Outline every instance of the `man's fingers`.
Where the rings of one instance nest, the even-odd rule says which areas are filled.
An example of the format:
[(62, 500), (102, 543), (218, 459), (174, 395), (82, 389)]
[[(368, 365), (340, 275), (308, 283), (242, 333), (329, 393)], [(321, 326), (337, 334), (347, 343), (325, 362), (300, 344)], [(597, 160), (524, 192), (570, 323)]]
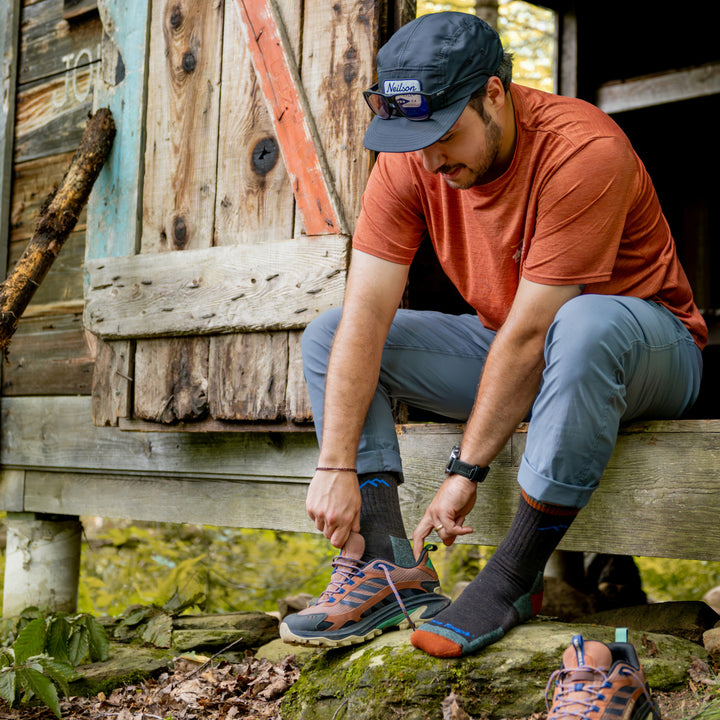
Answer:
[(326, 536), (334, 547), (341, 549), (345, 546), (350, 534), (350, 530), (347, 528), (336, 528), (330, 535), (326, 534)]
[(424, 517), (417, 526), (413, 534), (413, 552), (416, 560), (419, 559), (423, 549), (425, 540), (430, 533), (433, 527), (432, 521), (426, 517)]

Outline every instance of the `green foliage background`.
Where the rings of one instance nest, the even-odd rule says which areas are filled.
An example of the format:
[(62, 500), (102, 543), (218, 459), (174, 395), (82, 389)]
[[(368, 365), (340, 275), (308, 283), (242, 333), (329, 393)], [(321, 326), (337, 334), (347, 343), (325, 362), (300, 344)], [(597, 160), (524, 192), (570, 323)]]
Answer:
[[(101, 615), (119, 615), (132, 604), (165, 604), (176, 591), (185, 599), (203, 595), (197, 610), (210, 613), (243, 610), (275, 611), (279, 599), (302, 592), (318, 595), (326, 586), (330, 573), (330, 562), (334, 552), (321, 536), (302, 533), (288, 533), (180, 524), (135, 524), (85, 519), (86, 535), (83, 548), (78, 611)], [(652, 601), (699, 600), (710, 589), (720, 584), (720, 563), (652, 558), (637, 558), (644, 587)], [(472, 579), (491, 554), (493, 549), (468, 545), (459, 545), (452, 548), (441, 547), (432, 557), (445, 591), (450, 592), (455, 583)], [(4, 563), (3, 546), (0, 550), (0, 562)]]

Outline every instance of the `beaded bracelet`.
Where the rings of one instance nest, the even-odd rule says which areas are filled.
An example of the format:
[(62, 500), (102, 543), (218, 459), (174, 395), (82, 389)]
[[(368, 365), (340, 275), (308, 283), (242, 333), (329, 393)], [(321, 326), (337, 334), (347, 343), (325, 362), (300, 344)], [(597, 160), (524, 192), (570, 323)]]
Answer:
[(331, 471), (348, 472), (352, 472), (358, 474), (356, 468), (331, 467), (316, 467), (316, 471)]

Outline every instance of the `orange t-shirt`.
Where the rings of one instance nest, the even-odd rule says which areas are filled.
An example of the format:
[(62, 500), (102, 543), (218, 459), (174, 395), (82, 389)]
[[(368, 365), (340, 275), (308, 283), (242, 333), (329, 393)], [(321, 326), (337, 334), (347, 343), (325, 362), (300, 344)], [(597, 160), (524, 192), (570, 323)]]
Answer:
[(667, 307), (685, 324), (701, 349), (707, 341), (707, 331), (676, 253), (675, 244), (648, 173), (616, 122), (597, 108), (581, 100), (553, 95), (514, 84), (510, 85), (517, 127), (517, 145), (509, 170), (494, 181), (464, 190), (451, 189), (441, 177), (427, 172), (415, 153), (381, 153), (370, 175), (352, 247), (392, 262), (410, 264), (423, 238), (429, 236), (444, 270), (485, 326), (496, 331), (506, 319), (521, 276), (535, 283), (552, 285), (585, 284), (585, 293), (633, 296), (653, 300)]

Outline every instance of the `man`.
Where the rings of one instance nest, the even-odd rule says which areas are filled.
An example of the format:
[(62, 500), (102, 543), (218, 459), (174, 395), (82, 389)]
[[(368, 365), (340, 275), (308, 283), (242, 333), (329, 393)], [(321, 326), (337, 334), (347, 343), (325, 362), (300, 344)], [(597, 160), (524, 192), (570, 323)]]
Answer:
[[(598, 483), (613, 450), (620, 422), (643, 416), (678, 417), (696, 400), (706, 333), (650, 179), (624, 134), (609, 117), (587, 103), (511, 84), (511, 61), (494, 30), (475, 16), (451, 12), (424, 16), (401, 28), (377, 54), (378, 83), (364, 94), (375, 115), (364, 138), (366, 147), (381, 152), (367, 185), (355, 234), (343, 313), (330, 311), (311, 324), (303, 339), (304, 366), (320, 443), (319, 465), (306, 497), (309, 517), (340, 552), (329, 587), (315, 605), (284, 620), (280, 633), (287, 641), (331, 646), (359, 642), (391, 626), (425, 620), (412, 636), (413, 644), (436, 657), (462, 656), (488, 645), (540, 610), (544, 564)], [(527, 444), (517, 478), (523, 493), (510, 531), (483, 570), (451, 606), (438, 592), (437, 579), (422, 543), (434, 529), (446, 546), (473, 530), (464, 524), (490, 463), (529, 413)], [(391, 408), (392, 398), (467, 422), (460, 447), (453, 449), (444, 481), (414, 532), (412, 555), (400, 513), (397, 486), (403, 479)], [(415, 250), (428, 237), (445, 272), (478, 315), (455, 316), (398, 309)]]

